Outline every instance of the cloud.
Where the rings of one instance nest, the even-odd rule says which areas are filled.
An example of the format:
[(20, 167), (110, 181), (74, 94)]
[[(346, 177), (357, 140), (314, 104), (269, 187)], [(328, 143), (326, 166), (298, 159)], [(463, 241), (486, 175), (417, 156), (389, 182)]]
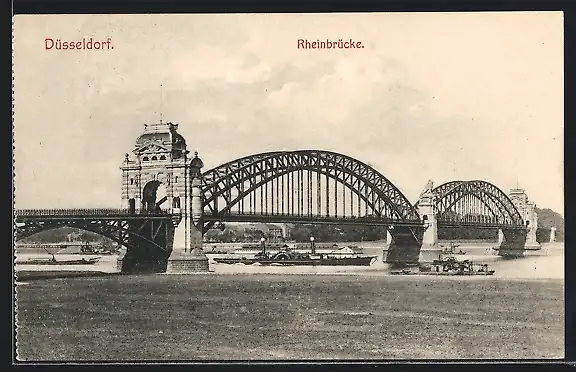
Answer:
[(389, 68), (383, 59), (373, 55), (363, 55), (359, 56), (351, 56), (336, 60), (327, 73), (318, 76), (314, 79), (309, 79), (305, 81), (290, 81), (286, 83), (279, 89), (269, 93), (266, 102), (271, 109), (283, 110), (289, 112), (299, 120), (332, 124), (337, 124), (350, 120), (352, 113), (374, 101), (375, 93), (382, 91), (383, 85), (394, 90), (394, 84), (400, 84), (401, 70)]
[[(453, 179), (485, 178), (505, 188), (515, 186), (517, 176), (536, 202), (559, 210), (563, 205), (563, 70), (561, 13), (515, 14), (389, 14), (263, 15), (17, 16), (15, 23), (15, 108), (18, 203), (63, 206), (104, 202), (106, 193), (112, 206), (118, 201), (120, 172), (117, 166), (131, 149), (144, 124), (160, 120), (161, 110), (165, 121), (178, 122), (191, 151), (198, 150), (208, 168), (241, 156), (269, 150), (315, 148), (337, 151), (372, 164), (413, 199), (430, 177), (438, 184)], [(64, 38), (111, 35), (115, 51), (100, 53), (47, 53), (41, 48), (45, 35)], [(343, 38), (361, 39), (367, 48), (355, 51), (297, 50), (297, 38)]]

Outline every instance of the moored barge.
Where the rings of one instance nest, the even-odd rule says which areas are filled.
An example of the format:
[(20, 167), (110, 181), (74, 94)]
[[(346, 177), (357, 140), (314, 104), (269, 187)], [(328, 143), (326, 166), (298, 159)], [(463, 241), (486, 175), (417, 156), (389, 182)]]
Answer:
[(423, 275), (448, 276), (494, 275), (495, 270), (490, 270), (487, 264), (475, 264), (469, 260), (458, 261), (455, 257), (450, 256), (443, 259), (434, 260), (431, 265), (424, 265), (420, 266), (416, 269), (405, 269), (398, 271), (390, 272), (394, 275)]

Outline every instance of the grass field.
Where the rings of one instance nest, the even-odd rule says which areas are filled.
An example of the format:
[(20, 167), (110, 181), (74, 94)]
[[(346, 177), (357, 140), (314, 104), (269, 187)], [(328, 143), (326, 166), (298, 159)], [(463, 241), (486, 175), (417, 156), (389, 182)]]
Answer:
[(185, 276), (155, 275), (72, 278), (31, 281), (18, 286), (18, 342), (19, 360), (160, 360), (332, 359), (562, 358), (564, 354), (564, 295), (563, 280), (513, 280), (481, 277), (463, 278), (426, 277), (297, 275), (225, 275), (205, 274)]

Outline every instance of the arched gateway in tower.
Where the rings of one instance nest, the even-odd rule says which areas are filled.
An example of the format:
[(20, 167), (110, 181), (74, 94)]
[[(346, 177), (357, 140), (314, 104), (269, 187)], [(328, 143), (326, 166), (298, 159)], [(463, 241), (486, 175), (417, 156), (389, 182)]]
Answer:
[(202, 213), (200, 187), (200, 177), (203, 164), (196, 152), (191, 158), (185, 139), (177, 132), (178, 124), (169, 123), (145, 124), (143, 133), (136, 140), (132, 155), (126, 154), (121, 166), (122, 174), (122, 207), (135, 214), (164, 214), (172, 216), (172, 225), (166, 237), (166, 250), (170, 254), (167, 265), (167, 272), (208, 271), (208, 260), (202, 251)]

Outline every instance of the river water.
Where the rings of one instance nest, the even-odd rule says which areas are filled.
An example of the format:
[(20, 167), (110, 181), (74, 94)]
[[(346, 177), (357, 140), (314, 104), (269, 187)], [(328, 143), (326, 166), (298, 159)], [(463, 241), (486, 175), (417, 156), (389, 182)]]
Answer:
[[(496, 272), (491, 278), (528, 279), (564, 279), (564, 243), (555, 243), (543, 244), (540, 251), (527, 251), (524, 257), (512, 259), (500, 257), (490, 247), (494, 244), (488, 243), (460, 245), (457, 249), (465, 251), (466, 255), (456, 256), (460, 259), (467, 259), (477, 263), (485, 263)], [(369, 266), (349, 266), (345, 267), (325, 266), (288, 267), (235, 264), (221, 264), (214, 262), (214, 258), (223, 255), (215, 255), (208, 253), (211, 272), (218, 274), (325, 274), (352, 275), (390, 275), (391, 267), (387, 264), (382, 262), (382, 253), (385, 248), (382, 244), (370, 243), (356, 243), (363, 248), (364, 254), (377, 256), (376, 260)], [(95, 271), (113, 273), (118, 271), (116, 265), (117, 255), (86, 255), (56, 254), (56, 260), (70, 260), (83, 258), (100, 257), (98, 263), (91, 265), (20, 265), (19, 262), (26, 261), (32, 258), (49, 258), (48, 253), (17, 253), (15, 271)]]

